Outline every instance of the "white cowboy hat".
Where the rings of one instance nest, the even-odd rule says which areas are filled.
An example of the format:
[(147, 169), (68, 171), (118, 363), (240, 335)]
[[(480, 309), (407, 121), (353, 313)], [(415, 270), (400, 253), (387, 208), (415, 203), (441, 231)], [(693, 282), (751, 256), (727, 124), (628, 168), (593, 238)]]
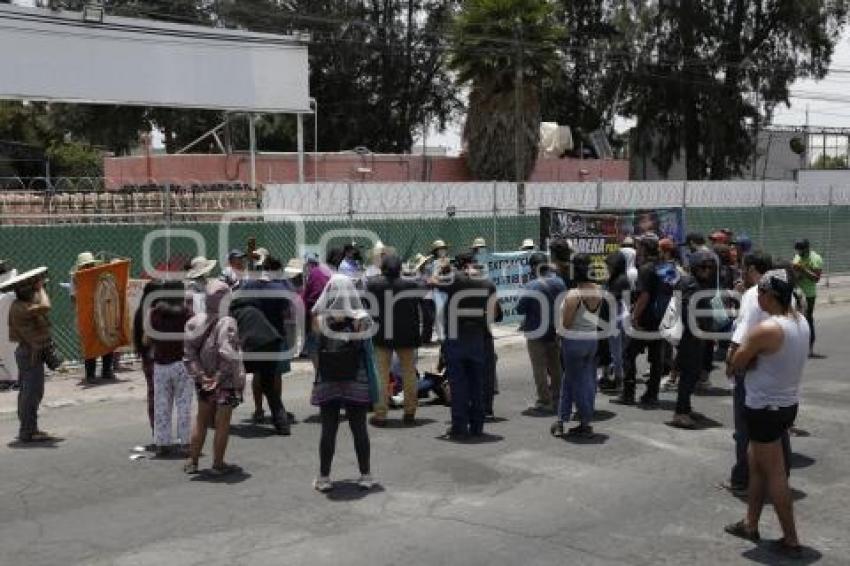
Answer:
[(424, 255), (420, 253), (415, 256), (410, 262), (411, 266), (412, 266), (413, 270), (418, 272), (422, 267), (429, 259), (429, 257)]
[(534, 250), (535, 246), (533, 239), (529, 238), (523, 240), (520, 250), (525, 251)]
[(291, 258), (288, 262), (284, 269), (285, 276), (289, 278), (293, 278), (299, 275), (303, 275), (304, 265), (304, 261), (298, 258)]
[(253, 257), (256, 258), (256, 265), (260, 266), (264, 265), (270, 254), (266, 248), (261, 247), (256, 249), (253, 253)]
[(0, 292), (8, 292), (29, 282), (35, 280), (44, 276), (48, 271), (47, 267), (43, 266), (9, 278), (0, 285)]
[(89, 252), (81, 252), (77, 257), (74, 268), (69, 272), (72, 274), (79, 270), (83, 268), (92, 266), (96, 265), (101, 262), (96, 259), (93, 253)]
[(217, 260), (208, 259), (202, 256), (198, 256), (191, 260), (190, 264), (190, 268), (186, 275), (186, 279), (195, 279), (209, 275), (217, 265)]
[(481, 237), (476, 237), (478, 238), (475, 238), (472, 244), (472, 249), (488, 247), (487, 246), (485, 239)]
[(431, 250), (432, 254), (435, 251), (439, 249), (444, 249), (448, 248), (448, 247), (445, 241), (438, 239), (433, 242), (431, 246)]

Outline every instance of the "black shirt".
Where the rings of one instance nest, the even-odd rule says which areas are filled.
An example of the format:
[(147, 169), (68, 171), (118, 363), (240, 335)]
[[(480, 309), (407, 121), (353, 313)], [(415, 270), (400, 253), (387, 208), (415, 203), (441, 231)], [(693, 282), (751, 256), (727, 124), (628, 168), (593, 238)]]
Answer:
[[(456, 318), (457, 337), (461, 339), (467, 336), (490, 335), (489, 327), (487, 319), (487, 306), (490, 299), (496, 295), (497, 291), (495, 286), (489, 279), (482, 277), (471, 277), (466, 274), (456, 272), (450, 282), (440, 285), (439, 289), (447, 294), (447, 301), (445, 311), (446, 328), (450, 338), (452, 337), (453, 324), (451, 318)], [(501, 309), (497, 307), (496, 322), (501, 320)], [(470, 292), (469, 296), (454, 297), (465, 292)]]
[[(419, 305), (425, 294), (425, 288), (414, 281), (399, 278), (391, 279), (384, 276), (371, 277), (367, 282), (367, 290), (371, 295), (368, 299), (377, 301), (377, 316), (373, 319), (379, 328), (373, 338), (375, 344), (388, 347), (399, 348), (414, 348), (420, 345), (420, 318)], [(388, 326), (390, 305), (392, 309), (392, 325)], [(402, 293), (406, 293), (402, 298), (395, 298)]]
[(638, 295), (645, 292), (649, 294), (649, 299), (640, 317), (639, 323), (642, 328), (648, 330), (657, 330), (663, 316), (663, 312), (659, 314), (656, 305), (659, 299), (661, 282), (656, 272), (656, 262), (648, 262), (641, 266), (639, 269), (636, 291)]

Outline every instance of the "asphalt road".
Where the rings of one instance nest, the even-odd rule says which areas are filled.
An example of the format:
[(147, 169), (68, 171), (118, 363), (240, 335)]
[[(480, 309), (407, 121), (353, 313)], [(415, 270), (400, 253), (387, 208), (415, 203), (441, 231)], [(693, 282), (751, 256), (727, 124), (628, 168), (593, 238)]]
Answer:
[[(318, 423), (300, 422), (290, 438), (275, 437), (245, 422), (252, 407), (241, 406), (228, 458), (243, 467), (244, 474), (219, 482), (203, 475), (192, 479), (182, 474), (179, 460), (130, 459), (132, 446), (148, 442), (145, 406), (137, 401), (115, 401), (47, 411), (41, 424), (66, 440), (52, 447), (22, 449), (0, 443), (0, 565), (63, 564), (133, 565), (236, 564), (383, 565), (704, 564), (781, 563), (764, 548), (724, 535), (722, 525), (742, 517), (745, 504), (715, 486), (727, 476), (732, 457), (731, 397), (722, 393), (695, 398), (695, 408), (717, 423), (700, 431), (683, 431), (666, 426), (674, 394), (664, 394), (665, 410), (648, 411), (609, 404), (606, 395), (598, 396), (597, 439), (581, 445), (550, 437), (551, 419), (523, 416), (533, 391), (525, 350), (514, 346), (500, 351), (501, 395), (496, 399), (499, 421), (488, 426), (488, 442), (457, 445), (437, 438), (445, 429), (449, 409), (441, 406), (422, 407), (419, 428), (371, 429), (374, 472), (382, 487), (366, 494), (344, 483), (328, 497), (310, 489), (317, 467)], [(825, 307), (820, 317), (819, 350), (829, 357), (810, 362), (806, 371), (804, 402), (797, 425), (806, 435), (792, 439), (795, 455), (792, 483), (798, 495), (796, 510), (802, 540), (808, 547), (805, 563), (850, 564), (850, 439), (850, 396), (847, 307)], [(357, 477), (350, 434), (342, 427), (333, 477), (340, 482)], [(287, 407), (303, 420), (316, 412), (306, 404), (309, 382), (301, 377), (286, 384)], [(779, 537), (778, 524), (770, 507), (764, 513), (762, 536)], [(17, 424), (9, 414), (0, 416), (0, 438), (14, 438)], [(715, 371), (713, 384), (725, 389), (725, 379)]]

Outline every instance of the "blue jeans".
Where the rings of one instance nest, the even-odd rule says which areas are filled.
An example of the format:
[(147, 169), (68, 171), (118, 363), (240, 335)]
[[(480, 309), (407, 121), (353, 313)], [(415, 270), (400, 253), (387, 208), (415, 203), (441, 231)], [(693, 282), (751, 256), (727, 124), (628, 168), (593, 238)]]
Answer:
[(594, 403), (597, 385), (596, 380), (596, 356), (598, 344), (596, 340), (569, 339), (563, 338), (561, 347), (562, 379), (560, 401), (558, 410), (559, 420), (563, 422), (568, 422), (572, 414), (572, 407), (574, 402), (578, 411), (581, 423), (586, 425), (591, 422), (594, 412)]
[(618, 314), (617, 321), (617, 333), (608, 338), (608, 343), (611, 360), (611, 368), (616, 379), (621, 380), (624, 374), (623, 353), (624, 342), (625, 334), (623, 328), (622, 316)]
[(446, 340), (444, 349), (451, 392), (451, 407), (452, 433), (460, 435), (470, 434), (477, 435), (483, 432), (484, 416), (484, 388), (486, 347), (485, 342), (488, 338), (481, 334), (461, 335), (458, 339)]

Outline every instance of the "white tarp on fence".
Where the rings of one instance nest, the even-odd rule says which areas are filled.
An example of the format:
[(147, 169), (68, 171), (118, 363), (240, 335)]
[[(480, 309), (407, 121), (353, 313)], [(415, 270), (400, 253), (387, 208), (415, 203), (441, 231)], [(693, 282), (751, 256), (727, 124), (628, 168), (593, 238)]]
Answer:
[(360, 218), (371, 215), (404, 217), (456, 215), (461, 216), (490, 216), (495, 211), (502, 214), (523, 210), (527, 213), (534, 213), (543, 207), (586, 209), (650, 209), (675, 206), (698, 208), (749, 208), (762, 206), (803, 206), (850, 205), (850, 185), (800, 184), (782, 181), (708, 181), (703, 182), (526, 183), (524, 204), (516, 185), (512, 183), (388, 183), (380, 184), (360, 183), (267, 185), (264, 194), (264, 210), (286, 210), (305, 215), (334, 217), (347, 216)]

